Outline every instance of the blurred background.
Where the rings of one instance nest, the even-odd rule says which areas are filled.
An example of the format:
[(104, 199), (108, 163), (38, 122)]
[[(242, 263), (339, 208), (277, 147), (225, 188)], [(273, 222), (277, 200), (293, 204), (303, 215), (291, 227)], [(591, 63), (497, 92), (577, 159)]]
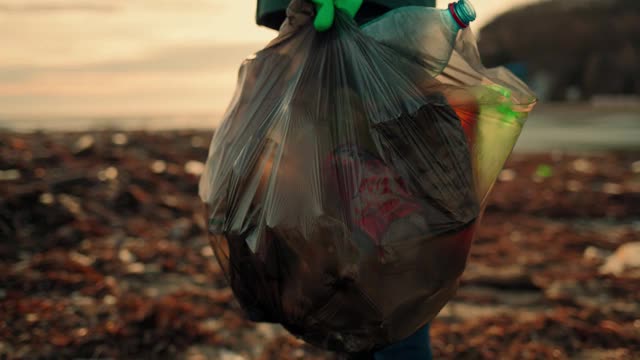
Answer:
[[(277, 33), (255, 25), (255, 5), (253, 1), (191, 0), (131, 1), (71, 0), (0, 0), (0, 43), (4, 44), (0, 58), (0, 127), (15, 129), (65, 129), (82, 127), (171, 128), (199, 127), (211, 128), (217, 125), (231, 97), (239, 64), (247, 55), (262, 48)], [(566, 141), (577, 143), (611, 141), (633, 146), (640, 134), (635, 126), (640, 102), (640, 35), (637, 3), (631, 0), (550, 1), (520, 0), (512, 1), (484, 0), (475, 2), (479, 16), (472, 27), (480, 40), (480, 49), (487, 66), (505, 65), (529, 84), (542, 101), (557, 106), (541, 107), (530, 124), (537, 129), (524, 137), (521, 147), (529, 148), (543, 140), (562, 147)], [(578, 119), (586, 127), (572, 130), (574, 137), (563, 131), (541, 137), (537, 127), (547, 128), (560, 119)], [(618, 121), (608, 124), (602, 133), (601, 124), (613, 111)], [(587, 128), (598, 128), (597, 135), (589, 136)], [(446, 7), (447, 1), (437, 1), (438, 7)]]
[[(204, 213), (196, 194), (211, 135), (231, 98), (240, 61), (276, 36), (274, 31), (256, 26), (254, 0), (0, 0), (0, 358), (332, 359), (331, 355), (304, 345), (273, 326), (245, 322), (206, 243)], [(628, 359), (640, 357), (640, 51), (640, 2), (633, 0), (475, 0), (478, 19), (472, 26), (486, 66), (505, 66), (528, 83), (542, 101), (530, 117), (515, 152), (497, 184), (460, 293), (434, 323), (434, 346), (437, 358)]]

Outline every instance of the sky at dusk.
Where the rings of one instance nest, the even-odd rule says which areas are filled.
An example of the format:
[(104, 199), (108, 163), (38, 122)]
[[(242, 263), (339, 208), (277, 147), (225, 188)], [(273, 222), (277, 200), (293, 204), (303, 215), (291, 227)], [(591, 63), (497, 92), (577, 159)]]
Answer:
[[(191, 114), (218, 116), (224, 111), (235, 85), (237, 68), (244, 57), (262, 47), (275, 36), (275, 32), (255, 25), (255, 1), (249, 0), (0, 0), (0, 117), (96, 116)], [(474, 0), (479, 17), (473, 27), (479, 28), (504, 11), (537, 0)], [(447, 1), (439, 1), (438, 7), (446, 7)]]

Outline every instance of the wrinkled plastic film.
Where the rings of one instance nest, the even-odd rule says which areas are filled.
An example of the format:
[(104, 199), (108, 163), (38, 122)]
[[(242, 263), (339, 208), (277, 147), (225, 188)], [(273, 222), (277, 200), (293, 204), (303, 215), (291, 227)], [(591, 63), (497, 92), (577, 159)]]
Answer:
[(486, 70), (481, 64), (473, 36), (468, 29), (447, 41), (447, 30), (411, 12), (402, 15), (399, 8), (361, 29), (339, 12), (333, 29), (318, 34), (312, 27), (313, 6), (297, 0), (290, 5), (287, 19), (274, 42), (242, 63), (235, 97), (212, 141), (199, 193), (208, 206), (212, 245), (238, 299), (252, 320), (278, 322), (313, 344), (340, 351), (355, 352), (379, 347), (406, 337), (437, 315), (454, 293), (465, 264), (485, 198), (512, 149), (535, 99), (528, 88), (506, 70)]
[[(392, 11), (363, 29), (365, 33), (424, 64), (425, 71), (436, 78), (442, 85), (452, 85), (450, 89), (444, 91), (448, 96), (449, 102), (463, 122), (473, 118), (475, 132), (472, 152), (476, 166), (477, 174), (476, 183), (479, 196), (485, 201), (489, 191), (510, 154), (521, 131), (528, 114), (533, 108), (536, 102), (535, 96), (525, 84), (508, 70), (502, 67), (487, 69), (482, 65), (474, 33), (469, 29), (458, 32), (454, 42), (451, 41), (450, 30), (429, 18), (435, 14), (424, 11), (419, 7), (404, 7)], [(446, 17), (447, 13), (440, 13), (441, 17)]]

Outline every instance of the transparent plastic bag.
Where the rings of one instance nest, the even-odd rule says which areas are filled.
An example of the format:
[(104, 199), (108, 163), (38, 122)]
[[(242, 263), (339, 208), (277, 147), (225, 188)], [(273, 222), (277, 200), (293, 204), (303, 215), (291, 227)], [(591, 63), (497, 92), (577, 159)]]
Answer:
[[(512, 149), (535, 99), (526, 86), (504, 69), (485, 69), (481, 64), (471, 30), (460, 31), (454, 44), (436, 44), (451, 47), (446, 59), (438, 59), (423, 40), (376, 39), (375, 31), (362, 30), (340, 12), (332, 29), (320, 34), (312, 28), (313, 5), (301, 0), (294, 0), (277, 38), (242, 64), (235, 97), (212, 141), (205, 171), (200, 184), (200, 195), (207, 205), (213, 249), (239, 302), (253, 321), (277, 322), (310, 343), (336, 351), (357, 352), (381, 347), (409, 336), (436, 316), (457, 289), (487, 194)], [(397, 22), (395, 32), (417, 30), (424, 25), (418, 21)]]

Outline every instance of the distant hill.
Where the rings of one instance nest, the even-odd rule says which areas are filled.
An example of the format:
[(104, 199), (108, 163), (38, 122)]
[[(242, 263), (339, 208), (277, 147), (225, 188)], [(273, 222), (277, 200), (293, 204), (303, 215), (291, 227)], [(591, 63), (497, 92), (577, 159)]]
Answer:
[(502, 15), (483, 28), (480, 33), (479, 47), (486, 65), (490, 66), (510, 64), (517, 64), (517, 68), (526, 70), (528, 82), (550, 100), (565, 100), (569, 91), (579, 98), (587, 99), (596, 94), (640, 94), (640, 0), (557, 0), (540, 3), (517, 9)]

